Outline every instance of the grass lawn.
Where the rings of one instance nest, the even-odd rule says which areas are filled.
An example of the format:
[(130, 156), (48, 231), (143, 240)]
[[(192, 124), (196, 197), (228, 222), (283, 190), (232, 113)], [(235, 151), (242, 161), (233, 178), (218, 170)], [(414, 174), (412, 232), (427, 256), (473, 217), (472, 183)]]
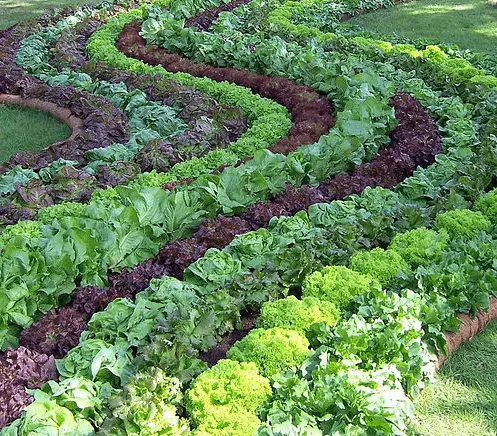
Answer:
[(416, 419), (410, 435), (435, 436), (495, 436), (497, 432), (497, 322), (493, 322), (479, 335), (472, 341), (464, 344), (446, 362), (443, 368), (438, 374), (439, 382), (430, 386), (422, 392), (420, 400), (416, 407)]
[(493, 7), (487, 4), (486, 0), (418, 0), (412, 2), (362, 15), (351, 19), (348, 23), (357, 25), (367, 30), (384, 34), (396, 33), (397, 35), (413, 39), (419, 38), (459, 45), (462, 48), (466, 48), (497, 55), (497, 7)]
[(69, 126), (45, 112), (13, 106), (0, 105), (0, 163), (5, 161), (14, 153), (22, 151), (38, 151), (54, 142), (67, 138), (71, 132)]
[(0, 29), (7, 28), (22, 20), (40, 15), (43, 13), (44, 9), (55, 7), (59, 7), (61, 8), (76, 4), (92, 3), (90, 0), (12, 0), (0, 0)]

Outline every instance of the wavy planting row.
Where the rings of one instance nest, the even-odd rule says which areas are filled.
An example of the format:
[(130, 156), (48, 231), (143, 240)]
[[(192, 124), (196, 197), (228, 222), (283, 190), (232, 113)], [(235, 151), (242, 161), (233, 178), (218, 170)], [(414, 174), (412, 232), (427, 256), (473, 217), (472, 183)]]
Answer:
[[(128, 139), (127, 122), (126, 116), (105, 98), (64, 86), (49, 86), (34, 78), (23, 74), (20, 68), (11, 63), (15, 52), (15, 30), (9, 30), (0, 39), (0, 49), (2, 53), (2, 61), (0, 65), (1, 82), (0, 93), (20, 95), (24, 98), (35, 98), (56, 104), (61, 107), (69, 109), (73, 115), (82, 120), (81, 130), (76, 137), (45, 149), (38, 153), (16, 153), (1, 171), (1, 196), (13, 198), (13, 203), (2, 203), (0, 215), (3, 223), (8, 224), (14, 223), (21, 219), (28, 219), (34, 217), (35, 211), (23, 205), (51, 205), (54, 201), (75, 200), (83, 200), (88, 199), (94, 182), (90, 175), (75, 170), (74, 165), (79, 165), (85, 161), (85, 153), (93, 149), (104, 147), (115, 142), (124, 142)], [(33, 185), (40, 185), (44, 182), (54, 180), (51, 195), (40, 196), (25, 184), (30, 180), (34, 180)], [(81, 185), (81, 189), (73, 193), (70, 187), (70, 182)], [(38, 171), (44, 169), (40, 175)]]
[[(151, 278), (166, 275), (182, 278), (184, 269), (206, 253), (209, 248), (223, 249), (236, 235), (267, 226), (271, 218), (284, 215), (289, 216), (306, 209), (313, 204), (340, 199), (352, 194), (359, 194), (368, 186), (394, 187), (401, 181), (410, 176), (418, 166), (425, 167), (434, 161), (435, 156), (441, 151), (441, 141), (435, 125), (415, 100), (408, 95), (400, 94), (394, 97), (391, 103), (396, 112), (396, 117), (399, 123), (392, 133), (390, 146), (385, 148), (369, 163), (356, 166), (350, 174), (341, 175), (322, 183), (318, 186), (306, 185), (280, 195), (269, 201), (252, 206), (248, 211), (237, 217), (220, 216), (204, 221), (192, 238), (170, 243), (161, 249), (157, 256), (135, 267), (130, 271), (125, 271), (109, 276), (109, 290), (97, 290), (97, 297), (94, 288), (84, 288), (77, 291), (71, 303), (62, 309), (51, 311), (20, 334), (20, 345), (39, 352), (60, 357), (77, 344), (80, 334), (85, 327), (85, 323), (95, 311), (100, 310), (117, 297), (134, 297), (136, 293), (146, 288)], [(76, 318), (82, 322), (75, 323)]]
[[(434, 89), (442, 92), (446, 95), (457, 95), (473, 105), (473, 117), (482, 134), (481, 140), (488, 146), (493, 146), (497, 122), (495, 115), (495, 96), (497, 92), (497, 79), (491, 75), (494, 70), (486, 68), (484, 61), (476, 62), (474, 66), (452, 48), (448, 50), (432, 45), (398, 44), (377, 40), (374, 35), (356, 37), (347, 29), (333, 26), (333, 19), (336, 23), (340, 18), (340, 11), (353, 12), (359, 4), (347, 2), (309, 1), (299, 2), (292, 1), (274, 2), (269, 7), (266, 3), (255, 0), (248, 5), (237, 8), (230, 14), (221, 14), (214, 27), (219, 32), (230, 32), (234, 30), (251, 33), (255, 32), (290, 39), (306, 47), (311, 39), (323, 49), (325, 56), (329, 54), (335, 56), (336, 52), (358, 56), (365, 62), (372, 63), (377, 70), (392, 80), (394, 76), (404, 76), (404, 80), (411, 80), (414, 72)], [(365, 3), (359, 3), (360, 10), (370, 10), (377, 5)], [(380, 1), (380, 5), (389, 6), (388, 2), (384, 4)], [(389, 69), (383, 66), (390, 65)]]
[[(140, 404), (147, 404), (150, 409), (167, 405), (168, 416), (174, 415), (181, 402), (170, 392), (176, 392), (180, 396), (177, 381), (172, 382), (173, 389), (169, 389), (169, 402), (164, 399), (154, 403), (154, 397), (160, 399), (161, 391), (154, 389), (152, 397), (144, 395), (140, 387), (140, 380), (147, 380), (147, 374), (161, 377), (160, 371), (153, 371), (129, 380), (124, 389), (112, 404), (120, 403), (125, 407), (107, 411), (107, 419), (102, 423), (101, 409), (91, 407), (79, 412), (64, 399), (56, 406), (53, 395), (67, 398), (67, 393), (77, 385), (71, 377), (75, 369), (81, 369), (88, 381), (93, 377), (98, 383), (84, 381), (85, 389), (103, 392), (107, 390), (99, 383), (103, 380), (116, 384), (118, 378), (126, 381), (129, 376), (128, 369), (134, 371), (143, 360), (151, 362), (155, 359), (172, 374), (176, 373), (185, 381), (201, 369), (200, 362), (177, 359), (187, 350), (205, 349), (239, 318), (240, 307), (251, 306), (256, 307), (265, 299), (263, 291), (267, 285), (271, 285), (270, 292), (275, 296), (284, 294), (287, 287), (299, 283), (306, 272), (316, 269), (316, 258), (329, 263), (344, 262), (355, 248), (361, 247), (368, 243), (375, 245), (383, 241), (388, 241), (393, 230), (417, 226), (434, 213), (434, 209), (426, 209), (426, 205), (435, 205), (449, 208), (462, 203), (463, 197), (474, 198), (474, 193), (488, 182), (488, 178), (480, 176), (467, 183), (466, 176), (485, 172), (484, 166), (477, 168), (476, 156), (464, 145), (470, 145), (471, 135), (462, 136), (458, 131), (451, 130), (449, 134), (444, 131), (448, 155), (439, 158), (439, 162), (425, 171), (419, 171), (401, 186), (402, 197), (378, 190), (368, 191), (364, 197), (356, 197), (342, 210), (343, 228), (334, 229), (340, 209), (335, 202), (330, 204), (330, 208), (323, 204), (312, 206), (312, 211), (320, 211), (314, 217), (336, 233), (325, 235), (319, 232), (307, 233), (304, 229), (306, 225), (298, 219), (280, 225), (285, 226), (284, 237), (277, 241), (283, 245), (273, 246), (251, 240), (254, 234), (246, 234), (235, 240), (232, 245), (241, 251), (232, 259), (214, 251), (208, 252), (205, 257), (189, 267), (185, 274), (185, 282), (200, 287), (192, 292), (178, 292), (177, 282), (165, 278), (159, 287), (152, 290), (156, 303), (162, 302), (162, 295), (168, 295), (168, 310), (176, 310), (173, 305), (180, 302), (177, 313), (184, 313), (184, 322), (175, 323), (181, 318), (168, 311), (164, 319), (160, 316), (159, 329), (151, 334), (146, 332), (156, 323), (159, 307), (147, 303), (148, 297), (142, 298), (142, 294), (138, 295), (134, 304), (140, 306), (139, 310), (133, 309), (133, 314), (116, 328), (101, 328), (108, 323), (115, 325), (116, 316), (127, 313), (128, 302), (118, 300), (100, 315), (96, 314), (83, 341), (59, 366), (68, 378), (62, 382), (62, 390), (54, 384), (47, 385), (42, 393), (38, 393), (37, 401), (27, 412), (25, 420), (37, 423), (47, 407), (60, 412), (67, 424), (66, 431), (92, 432), (89, 421), (97, 425), (103, 425), (102, 431), (117, 432), (124, 428), (128, 431), (144, 421), (133, 422)], [(217, 426), (214, 413), (206, 415), (196, 411), (201, 401), (194, 402), (194, 395), (188, 397), (192, 402), (189, 409), (193, 422), (207, 421), (205, 426)], [(270, 252), (273, 247), (278, 254), (269, 261), (263, 256), (256, 256), (255, 265), (250, 259), (253, 247), (266, 247)], [(309, 258), (315, 244), (322, 249), (324, 241), (333, 241), (335, 245), (326, 246), (324, 257)], [(129, 344), (139, 347), (139, 357), (128, 367), (125, 363), (134, 356), (122, 341), (125, 337)], [(185, 422), (175, 418), (166, 424), (180, 432), (188, 432)], [(416, 91), (425, 99), (432, 97), (418, 83), (410, 82), (411, 87), (420, 86)], [(248, 273), (240, 270), (236, 261), (242, 259), (251, 267)], [(367, 172), (357, 174), (363, 177), (351, 188), (359, 190), (367, 177)], [(447, 101), (443, 101), (449, 108), (450, 118), (457, 113), (456, 104), (451, 108)], [(262, 270), (260, 264), (261, 260), (277, 270)], [(355, 224), (348, 221), (357, 206)], [(235, 243), (245, 237), (249, 241), (249, 245)], [(145, 347), (150, 337), (154, 338), (153, 347)], [(227, 296), (220, 291), (227, 286), (230, 297), (223, 300)], [(219, 231), (224, 220), (220, 218), (218, 226), (211, 226)], [(172, 355), (165, 350), (170, 348), (171, 340), (174, 345)], [(398, 164), (407, 168), (411, 165), (404, 160)], [(298, 233), (299, 239), (285, 230), (289, 229)], [(90, 375), (87, 368), (91, 367), (99, 372)], [(249, 420), (253, 425), (252, 410), (248, 410)], [(216, 233), (210, 232), (209, 237), (217, 238)], [(464, 118), (464, 110), (456, 115)], [(335, 193), (336, 185), (327, 194)], [(22, 422), (18, 422), (12, 431), (16, 430)], [(440, 107), (430, 108), (441, 113)], [(387, 172), (377, 177), (389, 177)], [(395, 215), (399, 221), (391, 223)], [(285, 245), (291, 248), (288, 252), (284, 250)], [(161, 386), (167, 386), (163, 377)], [(89, 360), (96, 365), (86, 365)], [(247, 418), (247, 413), (242, 414), (241, 418)], [(102, 336), (106, 330), (110, 336)], [(137, 321), (141, 328), (135, 328)], [(214, 314), (206, 318), (206, 313)], [(160, 412), (155, 416), (165, 416)], [(274, 208), (279, 207), (276, 200)], [(277, 222), (285, 223), (283, 218)], [(280, 417), (285, 415), (276, 411)], [(490, 162), (482, 159), (483, 164)], [(231, 255), (229, 246), (227, 252)]]
[[(87, 39), (94, 32), (95, 26), (88, 30), (86, 21), (75, 28), (66, 29), (51, 51), (51, 58), (56, 61), (56, 66), (61, 70), (68, 62), (72, 68), (76, 68), (90, 73), (106, 83), (111, 80), (113, 84), (124, 83), (134, 93), (142, 87), (146, 97), (154, 101), (158, 101), (168, 106), (181, 108), (179, 115), (188, 125), (191, 129), (175, 137), (168, 138), (173, 143), (169, 145), (179, 156), (168, 157), (172, 162), (168, 162), (165, 155), (163, 164), (155, 168), (150, 160), (141, 155), (135, 160), (142, 166), (142, 171), (155, 169), (160, 172), (167, 172), (176, 162), (188, 160), (194, 156), (206, 154), (210, 149), (227, 147), (230, 143), (235, 141), (246, 129), (245, 120), (239, 110), (233, 107), (219, 105), (212, 99), (189, 87), (179, 85), (173, 81), (161, 81), (156, 77), (140, 77), (130, 74), (124, 75), (103, 66), (94, 67), (88, 60), (84, 51)], [(115, 102), (125, 103), (127, 108), (132, 108), (139, 105), (134, 101), (130, 101), (119, 87), (112, 88), (112, 83), (110, 87)], [(119, 155), (120, 149), (115, 150), (109, 149), (105, 155), (97, 156), (101, 160), (107, 161), (116, 160), (128, 160), (131, 156)], [(197, 142), (201, 142), (198, 137), (201, 133), (205, 136), (204, 140), (205, 144), (199, 143), (196, 150), (190, 136), (197, 138)], [(143, 135), (150, 123), (140, 123), (142, 128), (139, 133)], [(147, 111), (153, 112), (153, 108), (147, 107)], [(160, 117), (164, 114), (158, 113), (155, 117)], [(143, 99), (143, 94), (137, 95)], [(219, 141), (216, 136), (222, 136)], [(76, 41), (71, 44), (72, 39)], [(90, 22), (95, 23), (95, 19)]]
[[(415, 50), (413, 46), (398, 44), (381, 44), (374, 40), (364, 40), (360, 38), (348, 38), (347, 34), (339, 35), (339, 30), (335, 29), (337, 33), (322, 33), (309, 22), (302, 24), (294, 24), (292, 20), (296, 20), (300, 16), (304, 16), (315, 7), (319, 7), (324, 2), (282, 2), (283, 6), (279, 7), (277, 2), (269, 6), (255, 0), (247, 6), (242, 6), (236, 9), (230, 14), (222, 14), (214, 26), (215, 31), (231, 33), (234, 29), (243, 32), (257, 32), (298, 41), (305, 47), (312, 37), (324, 51), (324, 58), (329, 54), (334, 57), (337, 51), (351, 55), (359, 55), (362, 61), (402, 88), (406, 83), (419, 81), (418, 76), (424, 80), (433, 90), (459, 99), (459, 94), (468, 104), (465, 109), (472, 119), (456, 128), (449, 119), (450, 127), (459, 131), (457, 141), (472, 140), (466, 135), (473, 130), (478, 134), (471, 139), (480, 147), (474, 149), (478, 154), (487, 153), (486, 159), (493, 159), (488, 152), (494, 147), (497, 124), (495, 101), (496, 91), (494, 78), (475, 68), (459, 57), (452, 58), (450, 54), (442, 53), (433, 45), (422, 51)], [(327, 11), (332, 15), (343, 6), (325, 1), (330, 7)], [(365, 49), (369, 44), (385, 47), (384, 51)], [(316, 74), (325, 74), (320, 66), (314, 65)], [(345, 2), (344, 7), (349, 9), (358, 6)], [(368, 5), (364, 3), (363, 8), (368, 9)]]
[[(264, 115), (259, 118), (261, 122), (257, 123), (257, 119), (253, 126), (255, 130), (250, 140), (239, 141), (239, 153), (244, 153), (248, 149), (250, 144), (259, 144), (262, 137), (274, 137), (280, 130), (285, 128), (285, 123), (277, 127), (273, 128), (268, 131), (265, 130), (263, 121), (269, 120), (278, 121), (278, 117), (273, 116), (278, 114), (274, 114)], [(93, 209), (90, 204), (90, 208), (81, 207), (76, 204), (72, 205), (64, 205), (58, 209), (54, 209), (48, 208), (41, 217), (41, 222), (51, 222), (54, 216), (73, 215), (80, 215), (83, 220), (86, 216), (84, 211)], [(39, 236), (40, 232), (36, 223), (32, 225), (29, 222), (28, 225), (17, 228), (10, 228), (6, 235), (4, 235), (5, 241), (17, 234), (24, 234), (28, 236)], [(218, 154), (215, 156), (211, 156), (210, 160), (206, 160), (208, 170), (210, 165), (213, 169), (221, 163), (237, 161), (236, 154), (232, 153), (228, 156), (225, 154)], [(263, 101), (264, 104), (257, 106), (257, 99), (246, 99), (245, 106), (250, 105), (251, 116), (252, 120), (259, 113), (266, 111), (270, 106)], [(178, 168), (177, 174), (183, 174), (190, 169), (194, 170), (190, 173), (186, 172), (187, 175), (195, 175), (195, 172), (201, 171), (205, 171), (204, 165), (198, 165), (203, 162), (192, 162), (190, 166), (181, 164), (188, 164), (188, 162), (180, 164), (182, 168)], [(232, 92), (226, 95), (225, 100), (234, 100), (241, 96)], [(17, 303), (20, 308), (21, 312), (25, 312), (24, 301), (19, 301), (17, 297), (13, 303)], [(214, 87), (219, 95), (224, 88), (222, 87)], [(242, 96), (247, 94), (245, 91), (241, 91)], [(55, 270), (58, 266), (54, 265), (51, 267)], [(199, 82), (206, 84), (205, 80)], [(10, 311), (15, 313), (16, 309)], [(14, 315), (19, 319), (18, 315)], [(230, 156), (236, 157), (234, 159)]]
[[(215, 32), (224, 31), (222, 39), (215, 33), (210, 34), (200, 33), (181, 27), (181, 23), (171, 17), (169, 13), (148, 9), (149, 18), (143, 23), (142, 32), (145, 38), (152, 42), (161, 44), (171, 51), (181, 51), (189, 57), (207, 59), (215, 63), (221, 59), (230, 65), (264, 71), (270, 71), (277, 74), (283, 72), (290, 77), (304, 81), (314, 81), (318, 78), (327, 78), (330, 74), (330, 63), (342, 56), (324, 43), (310, 46), (303, 44), (299, 47), (283, 41), (279, 35), (267, 37), (264, 33), (247, 35), (229, 26), (222, 26), (217, 23), (214, 27)], [(474, 106), (470, 108), (485, 147), (493, 147), (497, 127), (493, 99), (494, 92), (490, 86), (481, 86), (474, 92), (475, 81), (479, 80), (476, 75), (465, 81), (466, 86), (465, 97), (471, 95)], [(343, 64), (353, 65), (356, 71), (370, 68), (402, 87), (404, 82), (414, 80), (411, 64), (404, 65), (406, 71), (394, 69), (384, 61), (393, 61), (388, 57), (376, 59), (373, 53), (369, 53), (370, 60), (364, 61), (364, 52), (360, 51), (360, 58), (350, 57)], [(453, 83), (458, 83), (458, 70), (454, 70), (450, 80), (443, 79), (449, 72), (440, 70), (437, 64), (431, 61), (423, 63), (424, 67), (431, 64), (430, 71), (438, 68), (437, 76), (420, 68), (422, 77), (434, 84), (436, 89), (454, 95)], [(468, 123), (460, 128), (461, 132), (470, 131), (474, 128)], [(328, 86), (328, 91), (334, 94), (333, 86)], [(464, 69), (464, 65), (460, 65), (454, 60), (459, 69)], [(329, 84), (334, 79), (330, 78), (323, 83)], [(292, 37), (292, 32), (283, 35)], [(349, 55), (350, 51), (342, 50)], [(167, 33), (162, 28), (168, 28)], [(252, 48), (255, 54), (252, 58)], [(171, 44), (176, 39), (177, 43)], [(202, 46), (201, 50), (195, 49)]]
[(310, 86), (302, 86), (283, 77), (269, 77), (254, 73), (226, 68), (217, 68), (204, 64), (189, 61), (177, 55), (169, 55), (159, 49), (146, 47), (146, 40), (139, 35), (141, 26), (137, 23), (128, 23), (120, 34), (116, 45), (119, 50), (128, 56), (138, 58), (152, 65), (160, 65), (172, 72), (185, 72), (197, 77), (207, 77), (220, 82), (224, 81), (249, 88), (262, 96), (276, 101), (287, 108), (292, 117), (293, 125), (289, 132), (288, 138), (280, 140), (268, 149), (274, 153), (287, 154), (301, 145), (314, 143), (332, 127), (331, 107), (329, 102), (325, 97), (319, 96)]
[[(48, 220), (64, 214), (63, 220), (53, 222), (63, 245), (71, 244), (69, 250), (74, 251), (72, 231), (60, 231), (60, 227), (86, 228), (89, 238), (77, 240), (86, 255), (78, 259), (79, 265), (70, 264), (66, 258), (57, 258), (57, 262), (49, 262), (52, 282), (50, 288), (58, 290), (56, 295), (52, 291), (42, 304), (32, 304), (39, 298), (36, 292), (40, 285), (40, 268), (30, 270), (30, 294), (11, 302), (7, 309), (4, 345), (12, 340), (12, 333), (17, 329), (14, 324), (28, 325), (40, 307), (49, 307), (59, 301), (63, 302), (80, 277), (83, 283), (103, 284), (105, 264), (114, 269), (124, 266), (130, 266), (155, 254), (158, 247), (165, 241), (178, 238), (191, 232), (203, 217), (221, 212), (235, 213), (243, 208), (283, 189), (285, 183), (302, 184), (310, 177), (319, 180), (349, 167), (363, 155), (361, 142), (384, 136), (391, 122), (391, 109), (383, 108), (368, 96), (369, 112), (353, 113), (348, 109), (342, 112), (336, 129), (344, 134), (330, 134), (329, 138), (290, 154), (284, 160), (280, 155), (262, 154), (255, 161), (246, 163), (234, 169), (227, 168), (219, 175), (201, 179), (186, 187), (180, 186), (170, 194), (141, 187), (142, 195), (137, 194), (134, 190), (120, 188), (108, 194), (88, 207), (76, 209), (76, 217), (68, 206), (52, 209), (45, 215)], [(24, 244), (24, 248), (36, 253), (26, 262), (38, 261), (43, 254), (35, 246), (41, 243), (39, 237), (12, 241), (8, 244)], [(372, 131), (351, 132), (347, 137), (347, 117), (356, 117), (361, 116), (363, 121)], [(130, 201), (140, 202), (145, 201), (150, 210), (140, 208), (138, 218), (129, 223)], [(125, 245), (114, 244), (114, 248), (109, 252), (107, 248), (112, 240), (122, 240), (126, 234)], [(270, 180), (276, 175), (271, 171), (274, 165), (288, 169), (277, 174), (277, 180)], [(102, 217), (101, 212), (106, 202), (110, 210)], [(370, 86), (373, 90), (378, 86), (384, 93), (381, 82)], [(364, 99), (356, 98), (353, 103), (360, 104)], [(248, 181), (255, 176), (258, 184)], [(380, 121), (383, 116), (387, 118), (386, 123)], [(94, 206), (99, 205), (97, 216)], [(170, 201), (157, 201), (159, 197)], [(60, 262), (64, 262), (64, 268), (60, 269)], [(54, 275), (59, 281), (54, 285)], [(203, 186), (210, 186), (207, 192)], [(159, 196), (152, 201), (152, 195)], [(371, 116), (377, 118), (373, 123)], [(175, 219), (168, 219), (175, 214)], [(265, 180), (260, 178), (261, 172)], [(232, 197), (236, 194), (236, 202)]]

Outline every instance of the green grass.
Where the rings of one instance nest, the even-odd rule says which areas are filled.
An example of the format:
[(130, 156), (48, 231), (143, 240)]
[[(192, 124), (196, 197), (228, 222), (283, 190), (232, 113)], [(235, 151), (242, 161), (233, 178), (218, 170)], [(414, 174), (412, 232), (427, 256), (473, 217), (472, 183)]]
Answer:
[(420, 400), (416, 407), (416, 417), (411, 430), (411, 435), (427, 436), (495, 436), (497, 432), (497, 322), (493, 322), (479, 335), (472, 341), (464, 344), (450, 357), (438, 375), (439, 382), (429, 386), (422, 392)]
[(0, 29), (7, 28), (22, 20), (41, 15), (45, 9), (55, 7), (62, 8), (77, 4), (93, 3), (89, 0), (10, 0), (0, 0)]
[(0, 163), (8, 160), (10, 156), (17, 152), (24, 151), (38, 151), (54, 142), (65, 139), (70, 135), (71, 131), (69, 126), (45, 112), (13, 106), (0, 105)]
[(415, 39), (419, 38), (459, 45), (460, 47), (497, 55), (497, 7), (490, 6), (485, 0), (445, 0), (441, 1), (419, 0), (408, 3), (362, 15), (351, 19), (348, 23), (357, 25), (367, 30), (384, 34), (390, 34), (395, 33), (400, 36)]

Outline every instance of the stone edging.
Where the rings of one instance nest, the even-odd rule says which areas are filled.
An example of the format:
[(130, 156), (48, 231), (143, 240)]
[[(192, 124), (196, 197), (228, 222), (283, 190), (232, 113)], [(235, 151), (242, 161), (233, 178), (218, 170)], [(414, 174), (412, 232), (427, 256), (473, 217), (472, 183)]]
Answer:
[(457, 350), (462, 343), (471, 340), (476, 335), (482, 331), (489, 322), (497, 318), (497, 297), (493, 297), (490, 299), (488, 311), (479, 310), (475, 317), (473, 318), (467, 314), (458, 314), (457, 318), (463, 322), (457, 332), (446, 332), (445, 335), (447, 341), (448, 355), (439, 355), (436, 366), (438, 370), (441, 367), (443, 363), (453, 352)]

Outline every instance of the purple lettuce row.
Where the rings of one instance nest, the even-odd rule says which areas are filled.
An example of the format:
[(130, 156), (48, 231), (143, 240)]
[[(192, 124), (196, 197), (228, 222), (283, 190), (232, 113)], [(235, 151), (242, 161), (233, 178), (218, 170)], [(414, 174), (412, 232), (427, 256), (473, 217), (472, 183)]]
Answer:
[(192, 61), (176, 53), (168, 53), (165, 49), (147, 44), (146, 40), (140, 35), (141, 25), (139, 21), (132, 21), (124, 26), (116, 42), (117, 48), (127, 56), (138, 59), (150, 65), (160, 65), (170, 72), (182, 72), (190, 74), (195, 77), (206, 77), (219, 82), (224, 81), (248, 88), (260, 96), (273, 100), (287, 108), (292, 118), (292, 125), (287, 136), (277, 141), (268, 149), (274, 153), (287, 154), (300, 146), (314, 143), (323, 135), (328, 133), (335, 122), (332, 105), (326, 96), (315, 91), (312, 87), (299, 84), (282, 76), (271, 77), (239, 69), (215, 67), (204, 63)]
[[(187, 123), (189, 128), (183, 133), (166, 141), (152, 141), (136, 156), (135, 163), (139, 165), (142, 171), (152, 171), (166, 172), (175, 164), (206, 153), (217, 148), (224, 148), (236, 140), (247, 130), (248, 124), (240, 109), (229, 105), (220, 105), (213, 99), (190, 87), (179, 84), (173, 80), (163, 78), (159, 75), (138, 75), (109, 67), (101, 63), (93, 64), (88, 58), (85, 51), (88, 38), (103, 24), (96, 19), (89, 19), (72, 29), (67, 29), (52, 49), (52, 59), (57, 68), (68, 67), (86, 72), (95, 78), (113, 83), (124, 82), (129, 90), (142, 90), (147, 96), (148, 100), (158, 102), (164, 105), (182, 107), (179, 117)], [(206, 122), (207, 118), (214, 122)]]
[[(158, 75), (139, 75), (112, 68), (100, 62), (96, 64), (89, 59), (86, 53), (87, 41), (104, 22), (92, 18), (84, 21), (75, 27), (64, 30), (61, 36), (51, 49), (51, 61), (59, 70), (65, 67), (83, 71), (95, 78), (113, 83), (124, 82), (130, 90), (141, 90), (146, 94), (148, 100), (158, 102), (164, 105), (181, 107), (183, 108), (179, 115), (187, 124), (194, 123), (203, 116), (208, 116), (212, 117), (218, 108), (228, 111), (233, 111), (241, 114), (240, 109), (227, 105), (220, 105), (212, 98), (191, 87), (179, 84), (171, 79), (165, 79)], [(227, 116), (225, 130), (229, 131), (234, 139), (241, 135), (237, 130), (238, 126), (231, 124), (233, 118)]]
[(42, 354), (20, 347), (16, 350), (9, 350), (0, 357), (0, 428), (5, 426), (11, 421), (13, 416), (19, 416), (24, 408), (32, 401), (32, 397), (26, 392), (25, 388), (32, 389), (41, 387), (45, 381), (57, 378), (57, 372), (54, 357)]
[(85, 51), (86, 44), (91, 35), (100, 28), (103, 22), (97, 19), (90, 18), (77, 25), (77, 30), (74, 28), (65, 29), (61, 36), (53, 46), (50, 55), (50, 63), (56, 66), (60, 70), (62, 66), (69, 67), (72, 71), (83, 70), (89, 63), (89, 59)]

